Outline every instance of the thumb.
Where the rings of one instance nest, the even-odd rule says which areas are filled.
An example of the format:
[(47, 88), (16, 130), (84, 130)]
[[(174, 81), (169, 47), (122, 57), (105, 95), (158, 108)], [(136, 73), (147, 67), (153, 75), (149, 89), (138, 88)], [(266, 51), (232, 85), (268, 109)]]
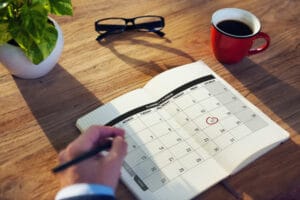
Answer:
[(116, 159), (122, 162), (127, 153), (127, 144), (124, 138), (120, 136), (118, 136), (114, 138), (111, 150), (109, 152), (108, 157), (110, 157), (112, 159)]

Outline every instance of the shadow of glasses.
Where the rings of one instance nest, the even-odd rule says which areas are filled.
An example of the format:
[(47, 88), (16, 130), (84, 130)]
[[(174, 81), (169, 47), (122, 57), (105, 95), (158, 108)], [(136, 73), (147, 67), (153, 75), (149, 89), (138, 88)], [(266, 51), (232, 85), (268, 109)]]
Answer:
[[(174, 48), (168, 46), (162, 43), (171, 43), (171, 40), (165, 37), (161, 38), (150, 32), (125, 32), (118, 35), (112, 35), (101, 41), (98, 41), (99, 45), (108, 49), (117, 57), (130, 66), (140, 71), (146, 75), (154, 76), (164, 71), (169, 69), (186, 63), (178, 63), (175, 65), (165, 65), (163, 66), (159, 65), (157, 61), (147, 61), (140, 59), (139, 60), (137, 55), (137, 57), (133, 57), (123, 53), (119, 53), (118, 47), (119, 46), (127, 45), (127, 48), (136, 47), (141, 48), (146, 47), (145, 52), (152, 52), (152, 50), (159, 51), (162, 53), (168, 53), (173, 54), (177, 56), (185, 58), (189, 62), (194, 62), (196, 61), (192, 56), (185, 52), (181, 50)], [(154, 59), (159, 61), (159, 57)], [(155, 42), (149, 42), (153, 40)], [(155, 55), (160, 55), (159, 53)], [(147, 59), (149, 60), (149, 56)]]

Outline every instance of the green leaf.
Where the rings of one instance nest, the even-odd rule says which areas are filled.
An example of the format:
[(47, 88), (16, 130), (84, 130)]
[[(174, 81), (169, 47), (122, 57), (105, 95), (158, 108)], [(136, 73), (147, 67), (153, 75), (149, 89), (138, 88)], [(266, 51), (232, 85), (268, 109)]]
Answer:
[(8, 5), (8, 3), (6, 2), (0, 2), (0, 9), (6, 8)]
[(31, 37), (30, 33), (25, 29), (21, 26), (17, 26), (13, 25), (10, 27), (14, 40), (18, 43), (20, 47), (28, 58), (35, 64), (38, 64), (50, 55), (50, 54), (53, 50), (56, 44), (57, 38), (57, 31), (53, 25), (51, 24), (46, 24), (43, 35), (40, 37), (38, 41)]
[(47, 23), (48, 18), (47, 15), (47, 11), (42, 4), (37, 3), (33, 3), (33, 4), (28, 6), (24, 5), (21, 11), (20, 20), (21, 18), (21, 25), (23, 29), (27, 31), (32, 38), (37, 42), (39, 42), (41, 37), (44, 33), (44, 30)]
[(8, 23), (0, 23), (0, 45), (1, 45), (7, 42), (12, 39), (12, 36), (8, 30)]
[(7, 6), (2, 8), (0, 8), (0, 23), (3, 21), (7, 20), (9, 15), (9, 6), (11, 5), (7, 4)]
[[(50, 5), (49, 0), (30, 0), (30, 4), (28, 5), (37, 5), (37, 4), (42, 6), (46, 11), (47, 9), (47, 13), (50, 13)], [(23, 1), (25, 0), (21, 0)]]
[(9, 11), (9, 7), (12, 5), (9, 5), (10, 1), (12, 1), (13, 0), (7, 1), (0, 0), (1, 4), (5, 2), (7, 2), (7, 3), (6, 7), (0, 9), (0, 45), (7, 43), (8, 41), (12, 39), (12, 36), (9, 30)]
[(43, 60), (43, 54), (40, 50), (38, 46), (33, 39), (32, 40), (28, 33), (24, 32), (23, 33), (23, 34), (14, 35), (14, 39), (18, 44), (27, 57), (35, 64), (37, 64)]
[[(27, 47), (26, 49), (22, 49), (25, 53), (25, 54), (29, 59), (30, 60), (35, 64), (39, 64), (40, 62), (44, 60), (44, 56), (42, 51), (40, 50), (38, 45), (32, 40), (29, 41), (31, 42), (27, 42)], [(18, 42), (19, 44), (19, 41)]]
[(51, 24), (47, 24), (45, 28), (44, 34), (42, 38), (41, 36), (41, 40), (40, 43), (37, 44), (39, 48), (40, 51), (42, 52), (43, 56), (44, 59), (48, 57), (53, 50), (56, 44), (58, 36), (58, 33), (54, 26)]
[(6, 8), (9, 4), (9, 3), (13, 1), (11, 0), (0, 0), (0, 9)]
[(66, 15), (73, 15), (73, 11), (72, 7), (71, 0), (49, 0), (50, 7), (51, 9), (51, 13), (59, 16)]

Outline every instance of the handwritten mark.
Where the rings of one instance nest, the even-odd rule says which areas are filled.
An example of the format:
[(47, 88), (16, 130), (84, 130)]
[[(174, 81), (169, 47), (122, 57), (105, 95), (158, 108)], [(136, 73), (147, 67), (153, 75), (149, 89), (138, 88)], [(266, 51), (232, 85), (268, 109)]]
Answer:
[(206, 119), (206, 123), (209, 125), (213, 125), (217, 123), (218, 123), (219, 119), (216, 117), (207, 117)]

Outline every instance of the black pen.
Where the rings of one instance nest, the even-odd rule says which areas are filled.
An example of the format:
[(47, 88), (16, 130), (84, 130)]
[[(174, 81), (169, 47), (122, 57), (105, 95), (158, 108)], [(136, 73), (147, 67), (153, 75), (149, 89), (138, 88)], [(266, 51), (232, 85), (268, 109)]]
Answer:
[(94, 156), (102, 151), (110, 149), (112, 145), (112, 142), (113, 141), (109, 140), (103, 144), (100, 145), (94, 149), (85, 153), (67, 162), (57, 166), (51, 170), (53, 171), (51, 172), (55, 173), (59, 172), (71, 166), (89, 158), (93, 156)]

